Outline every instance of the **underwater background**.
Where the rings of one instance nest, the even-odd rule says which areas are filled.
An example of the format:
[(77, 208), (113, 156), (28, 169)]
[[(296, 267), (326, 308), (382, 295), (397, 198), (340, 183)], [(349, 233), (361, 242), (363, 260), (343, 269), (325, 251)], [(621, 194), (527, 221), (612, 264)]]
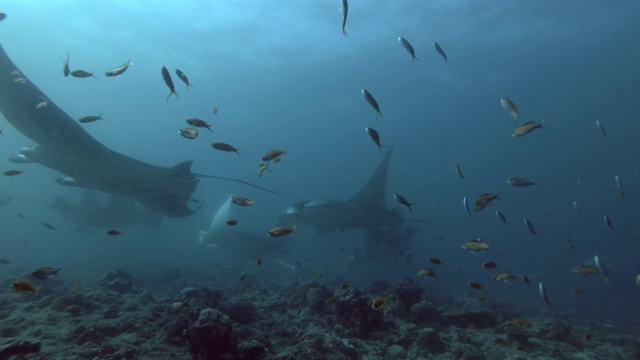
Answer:
[[(469, 295), (472, 280), (484, 284), (482, 295), (493, 303), (516, 304), (539, 316), (563, 316), (631, 331), (637, 338), (640, 296), (635, 280), (640, 271), (639, 156), (640, 118), (640, 80), (639, 3), (631, 1), (404, 1), (350, 0), (346, 32), (342, 35), (340, 1), (23, 1), (2, 4), (7, 17), (0, 25), (0, 42), (22, 73), (73, 118), (103, 113), (104, 119), (82, 127), (112, 150), (155, 165), (170, 166), (193, 159), (193, 172), (242, 179), (286, 195), (281, 197), (233, 182), (202, 179), (193, 197), (203, 206), (194, 216), (164, 220), (159, 228), (141, 224), (75, 231), (77, 225), (42, 205), (58, 195), (74, 204), (83, 196), (80, 189), (60, 186), (52, 180), (60, 175), (44, 166), (13, 164), (7, 158), (33, 142), (1, 120), (2, 171), (17, 168), (27, 173), (0, 179), (0, 193), (13, 201), (0, 208), (0, 257), (11, 261), (1, 267), (9, 303), (29, 301), (10, 292), (10, 282), (44, 265), (62, 269), (58, 277), (68, 289), (77, 280), (81, 289), (90, 287), (99, 275), (117, 268), (134, 276), (137, 286), (162, 289), (164, 279), (179, 273), (185, 286), (205, 286), (208, 278), (237, 287), (241, 273), (250, 272), (252, 281), (342, 283), (365, 288), (378, 279), (395, 283), (411, 277), (430, 297), (445, 301)], [(321, 234), (302, 224), (288, 237), (270, 238), (266, 235), (283, 211), (299, 200), (351, 198), (367, 182), (383, 156), (363, 130), (365, 126), (377, 129), (385, 146), (394, 146), (386, 193), (388, 206), (396, 209), (419, 231), (403, 249), (351, 266), (349, 255), (365, 246), (366, 233), (360, 229)], [(210, 248), (198, 243), (198, 232), (207, 229), (216, 210), (232, 193), (256, 200), (252, 207), (234, 209), (240, 228), (264, 236), (264, 242), (284, 242), (289, 251), (279, 259), (296, 269), (271, 263), (257, 267), (254, 259), (220, 247)], [(480, 263), (493, 259), (515, 275), (525, 274), (532, 282), (494, 282)], [(194, 86), (189, 88), (173, 76), (179, 98), (170, 98), (159, 69), (182, 69)], [(502, 199), (469, 218), (461, 201), (465, 196), (470, 203), (484, 193), (498, 193)], [(213, 133), (201, 128), (199, 138), (190, 141), (177, 134), (187, 118), (205, 119), (213, 125)], [(265, 150), (287, 149), (282, 161), (258, 178), (255, 173)], [(611, 276), (574, 274), (575, 266), (593, 266), (594, 254), (603, 260)], [(61, 75), (67, 51), (73, 68), (95, 71), (98, 78), (78, 79)], [(544, 120), (544, 128), (520, 138), (510, 134), (526, 120)], [(423, 279), (415, 274), (429, 265), (427, 257), (439, 257), (446, 265), (437, 269), (437, 279)], [(474, 254), (461, 248), (462, 243), (479, 237), (493, 246), (486, 254)], [(534, 178), (541, 186), (520, 188), (507, 185), (508, 177)], [(134, 64), (118, 78), (105, 78), (102, 73), (131, 59)], [(361, 95), (362, 87), (374, 94), (383, 115), (380, 119)], [(504, 96), (516, 103), (520, 114), (516, 122), (499, 103)], [(211, 149), (216, 141), (237, 145), (240, 156)], [(415, 61), (396, 39), (401, 36), (411, 42), (419, 59)], [(415, 204), (411, 212), (393, 199), (398, 192)], [(548, 307), (540, 298), (537, 283), (542, 282), (554, 307)], [(432, 47), (435, 40), (445, 49), (447, 61)], [(523, 219), (533, 222), (538, 235), (529, 233)], [(114, 227), (123, 232), (119, 237), (105, 234)], [(506, 225), (495, 216), (496, 209), (507, 217)], [(613, 221), (613, 230), (603, 220), (604, 215)], [(465, 177), (455, 174), (458, 163)]]

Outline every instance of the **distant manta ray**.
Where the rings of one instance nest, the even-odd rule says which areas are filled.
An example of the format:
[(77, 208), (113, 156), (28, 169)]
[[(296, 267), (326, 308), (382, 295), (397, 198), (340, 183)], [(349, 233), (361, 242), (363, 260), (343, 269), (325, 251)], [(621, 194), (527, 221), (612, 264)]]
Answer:
[[(347, 201), (332, 200), (314, 201), (303, 201), (293, 205), (282, 214), (277, 222), (278, 226), (293, 226), (297, 224), (302, 224), (315, 227), (320, 236), (336, 230), (357, 229), (372, 229), (395, 226), (399, 219), (396, 213), (387, 207), (386, 196), (387, 175), (393, 147), (390, 147), (367, 183), (357, 194)], [(412, 221), (423, 222), (419, 220)]]
[(244, 256), (251, 257), (255, 259), (260, 258), (267, 261), (272, 261), (294, 270), (296, 267), (274, 257), (276, 256), (285, 255), (288, 251), (283, 241), (273, 241), (268, 237), (266, 233), (262, 236), (227, 225), (227, 221), (231, 218), (231, 209), (232, 205), (230, 196), (220, 207), (215, 213), (208, 230), (200, 231), (199, 238), (200, 244), (208, 246), (225, 248)]
[[(215, 178), (239, 182), (260, 188), (261, 187), (238, 180), (191, 173), (192, 161), (185, 161), (173, 167), (155, 166), (113, 151), (96, 140), (22, 74), (0, 46), (0, 110), (10, 124), (23, 134), (32, 140), (37, 144), (22, 149), (21, 153), (9, 159), (14, 162), (23, 163), (36, 162), (68, 176), (57, 180), (59, 184), (92, 189), (114, 194), (120, 194), (130, 196), (155, 213), (176, 218), (189, 216), (196, 211), (187, 206), (201, 178)], [(46, 105), (41, 105), (44, 99), (48, 99)]]

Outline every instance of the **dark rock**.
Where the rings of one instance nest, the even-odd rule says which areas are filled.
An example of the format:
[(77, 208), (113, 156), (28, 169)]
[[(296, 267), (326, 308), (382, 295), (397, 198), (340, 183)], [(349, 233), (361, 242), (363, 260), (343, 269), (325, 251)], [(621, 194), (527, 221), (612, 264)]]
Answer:
[(350, 333), (345, 335), (353, 337), (362, 337), (371, 331), (379, 330), (384, 328), (384, 312), (379, 310), (372, 309), (369, 296), (362, 291), (354, 287), (338, 291), (334, 296), (336, 297), (335, 308), (336, 314), (339, 321), (342, 325), (351, 330)]
[(119, 317), (120, 313), (118, 309), (116, 308), (109, 308), (109, 309), (105, 311), (103, 315), (104, 319), (113, 319)]
[(210, 308), (202, 310), (198, 308), (193, 308), (188, 315), (189, 321), (189, 325), (184, 334), (187, 339), (189, 347), (189, 351), (193, 359), (198, 360), (219, 360), (227, 358), (229, 354), (235, 354), (237, 351), (237, 340), (233, 330), (233, 325), (230, 319), (223, 313), (215, 309)]
[(561, 320), (554, 320), (545, 324), (539, 331), (540, 336), (549, 340), (556, 341), (566, 341), (571, 334), (572, 330), (571, 326), (565, 321)]
[(444, 351), (446, 347), (445, 343), (443, 342), (438, 333), (435, 329), (431, 328), (423, 328), (418, 334), (416, 341), (416, 345), (422, 349), (426, 349), (430, 353), (440, 353)]
[(186, 339), (183, 334), (189, 325), (188, 315), (187, 313), (183, 313), (176, 316), (175, 319), (168, 323), (165, 328), (166, 336), (166, 340), (169, 344), (176, 345), (181, 345), (185, 343)]
[(373, 282), (372, 283), (370, 291), (373, 294), (382, 294), (386, 293), (388, 289), (392, 286), (391, 282), (387, 280), (377, 280)]
[(407, 311), (410, 310), (413, 305), (420, 301), (420, 299), (425, 289), (410, 279), (406, 280), (394, 285), (391, 290), (396, 296), (402, 306), (403, 309)]
[(322, 313), (326, 312), (327, 308), (326, 304), (326, 300), (332, 296), (332, 292), (329, 291), (326, 287), (322, 286), (308, 289), (306, 296), (308, 305), (311, 311), (315, 313)]
[(268, 351), (266, 347), (258, 341), (253, 340), (241, 342), (238, 346), (238, 351), (237, 358), (240, 360), (260, 360), (266, 358)]
[(235, 302), (230, 302), (225, 308), (225, 312), (230, 319), (236, 322), (243, 324), (248, 324), (257, 321), (258, 312), (256, 306), (252, 303), (248, 301), (237, 301)]
[(82, 307), (81, 307), (77, 305), (68, 305), (70, 306), (66, 307), (63, 311), (73, 316), (77, 316), (81, 315), (83, 311)]
[(199, 290), (194, 287), (188, 287), (181, 290), (176, 297), (176, 301), (185, 301), (195, 297), (201, 297), (201, 294)]
[(0, 327), (0, 338), (6, 338), (17, 337), (21, 330), (19, 327), (10, 325), (4, 325)]
[(454, 300), (453, 304), (442, 313), (442, 316), (448, 325), (454, 325), (460, 327), (465, 327), (474, 326), (478, 328), (496, 327), (498, 321), (495, 313), (489, 310), (488, 306), (484, 303), (474, 298), (466, 297), (462, 297)]
[(41, 349), (41, 345), (39, 342), (21, 341), (16, 341), (9, 344), (5, 344), (0, 350), (0, 360), (7, 360), (15, 355), (35, 353), (39, 353)]
[(127, 274), (120, 270), (115, 271), (110, 271), (104, 274), (101, 279), (96, 280), (96, 285), (101, 286), (107, 289), (120, 293), (127, 293), (133, 291), (133, 278), (131, 275)]
[(67, 308), (71, 306), (75, 306), (79, 307), (87, 313), (93, 312), (97, 307), (89, 298), (82, 294), (68, 294), (60, 297), (53, 301), (51, 308), (57, 311), (71, 312)]
[(439, 323), (443, 321), (437, 309), (430, 303), (426, 301), (420, 301), (412, 306), (410, 310), (411, 314), (413, 318), (413, 322), (417, 324), (434, 323)]

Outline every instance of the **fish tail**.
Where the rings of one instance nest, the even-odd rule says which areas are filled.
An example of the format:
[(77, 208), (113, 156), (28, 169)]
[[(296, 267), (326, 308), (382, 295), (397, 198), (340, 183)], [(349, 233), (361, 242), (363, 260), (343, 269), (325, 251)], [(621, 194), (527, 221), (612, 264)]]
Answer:
[(345, 29), (342, 30), (344, 36), (347, 37), (349, 37), (349, 35)]
[(171, 96), (174, 95), (179, 99), (179, 96), (175, 90), (171, 90), (170, 94), (168, 96), (166, 101), (168, 102)]

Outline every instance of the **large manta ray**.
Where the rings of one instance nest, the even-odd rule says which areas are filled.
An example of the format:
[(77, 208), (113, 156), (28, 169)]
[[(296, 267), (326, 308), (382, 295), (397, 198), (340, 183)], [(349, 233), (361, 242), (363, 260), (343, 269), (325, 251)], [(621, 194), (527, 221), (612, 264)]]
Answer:
[(357, 194), (347, 201), (332, 200), (316, 201), (302, 201), (288, 208), (280, 217), (277, 224), (281, 226), (292, 226), (298, 224), (303, 224), (315, 227), (320, 235), (326, 234), (339, 229), (374, 229), (394, 225), (399, 221), (403, 220), (387, 207), (386, 196), (386, 189), (388, 170), (393, 148), (391, 147), (387, 151), (374, 173), (367, 183)]
[[(129, 195), (151, 211), (165, 216), (178, 218), (188, 216), (196, 212), (187, 205), (201, 177), (220, 178), (191, 173), (192, 161), (185, 161), (173, 167), (155, 166), (118, 153), (106, 147), (96, 140), (22, 74), (7, 55), (0, 44), (0, 110), (11, 125), (37, 144), (22, 149), (20, 154), (10, 159), (15, 162), (36, 162), (66, 175), (68, 177), (56, 180), (61, 184), (92, 189), (114, 194)], [(44, 101), (49, 103), (45, 106), (37, 106)], [(227, 178), (232, 181), (244, 182)]]

